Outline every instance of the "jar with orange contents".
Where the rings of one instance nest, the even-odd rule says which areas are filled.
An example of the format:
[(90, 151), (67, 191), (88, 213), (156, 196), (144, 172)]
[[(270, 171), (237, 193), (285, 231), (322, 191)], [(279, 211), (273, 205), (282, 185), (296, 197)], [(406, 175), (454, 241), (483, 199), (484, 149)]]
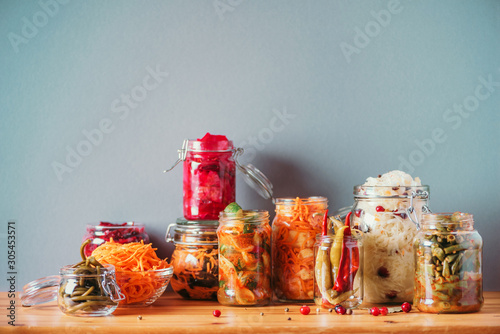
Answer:
[(191, 221), (184, 218), (178, 218), (176, 224), (172, 224), (168, 227), (166, 237), (166, 242), (173, 242), (175, 247), (171, 260), (171, 264), (174, 269), (173, 275), (171, 281), (171, 285), (174, 291), (182, 297), (186, 299), (211, 300), (215, 300), (219, 285), (218, 280), (218, 244), (217, 233), (218, 221)]
[(274, 295), (280, 302), (301, 302), (312, 301), (314, 297), (314, 248), (316, 237), (321, 231), (323, 217), (327, 209), (327, 197), (316, 197), (298, 198), (279, 198), (275, 200), (276, 208), (276, 215), (272, 225), (273, 284)]

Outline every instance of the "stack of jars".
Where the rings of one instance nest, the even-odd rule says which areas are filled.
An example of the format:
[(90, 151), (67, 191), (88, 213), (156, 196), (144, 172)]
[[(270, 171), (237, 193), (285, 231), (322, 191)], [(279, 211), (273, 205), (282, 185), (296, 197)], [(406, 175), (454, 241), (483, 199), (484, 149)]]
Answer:
[(219, 213), (230, 203), (235, 201), (235, 176), (236, 168), (233, 156), (235, 152), (233, 143), (224, 136), (212, 135), (208, 133), (201, 139), (184, 141), (183, 147), (179, 152), (179, 162), (183, 162), (183, 205), (184, 217), (178, 218), (175, 224), (168, 226), (166, 238), (167, 242), (173, 242), (175, 246), (171, 261), (174, 271), (171, 283), (173, 290), (185, 299), (215, 299), (219, 288), (218, 273), (218, 242), (217, 233)]
[(263, 197), (269, 198), (272, 187), (267, 179), (252, 165), (241, 166), (237, 163), (236, 156), (242, 153), (242, 149), (235, 149), (232, 142), (224, 136), (207, 134), (202, 139), (185, 141), (183, 147), (180, 151), (178, 163), (183, 161), (183, 200), (184, 218), (178, 218), (176, 223), (168, 227), (166, 240), (175, 244), (171, 262), (174, 268), (171, 284), (175, 292), (187, 299), (217, 299), (221, 303), (227, 305), (264, 305), (270, 301), (271, 291), (271, 253), (270, 248), (271, 232), (269, 224), (269, 215), (267, 211), (252, 210), (233, 213), (224, 212), (225, 208), (235, 201), (235, 177), (236, 167), (241, 170), (254, 187), (261, 187), (265, 190), (259, 191)]

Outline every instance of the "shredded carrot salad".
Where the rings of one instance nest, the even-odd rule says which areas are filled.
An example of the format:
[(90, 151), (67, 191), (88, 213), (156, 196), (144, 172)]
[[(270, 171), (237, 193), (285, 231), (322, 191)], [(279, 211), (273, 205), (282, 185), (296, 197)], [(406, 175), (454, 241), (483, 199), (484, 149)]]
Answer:
[(273, 223), (272, 251), (273, 255), (273, 277), (274, 293), (279, 300), (310, 300), (314, 298), (314, 247), (316, 235), (321, 232), (321, 226), (324, 214), (327, 208), (326, 198), (319, 197), (313, 198), (276, 200), (276, 216)]
[(120, 244), (111, 240), (97, 247), (92, 253), (96, 260), (103, 264), (110, 264), (115, 266), (117, 282), (122, 292), (127, 298), (119, 304), (129, 304), (143, 302), (154, 296), (163, 285), (166, 279), (154, 271), (171, 267), (167, 261), (160, 259), (156, 254), (156, 248), (152, 248), (152, 244), (144, 244), (143, 241), (134, 243)]
[(189, 299), (215, 299), (219, 287), (218, 278), (218, 245), (213, 245), (199, 246), (177, 245), (172, 255), (171, 264), (174, 269), (174, 273), (171, 282), (172, 287), (174, 291), (183, 297)]
[(270, 300), (272, 294), (271, 285), (271, 261), (270, 250), (271, 228), (267, 222), (259, 224), (249, 223), (242, 221), (225, 224), (221, 223), (218, 230), (219, 246), (219, 287), (217, 295), (219, 303), (226, 305), (255, 305), (266, 303)]

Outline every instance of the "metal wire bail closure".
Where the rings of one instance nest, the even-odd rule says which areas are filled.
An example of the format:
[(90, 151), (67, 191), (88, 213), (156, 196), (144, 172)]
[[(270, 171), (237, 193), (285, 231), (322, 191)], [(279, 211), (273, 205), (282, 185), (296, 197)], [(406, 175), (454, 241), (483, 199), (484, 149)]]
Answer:
[[(410, 198), (410, 205), (407, 211), (408, 216), (413, 223), (417, 226), (417, 229), (420, 229), (420, 223), (416, 214), (416, 211), (414, 207), (414, 203), (413, 202), (415, 198), (424, 199), (428, 199), (430, 194), (426, 191), (420, 191), (418, 192), (414, 191), (407, 197)], [(422, 206), (422, 211), (426, 213), (433, 213), (427, 205)]]
[(178, 150), (178, 158), (177, 160), (172, 167), (168, 169), (163, 171), (163, 173), (166, 173), (172, 170), (173, 169), (180, 163), (186, 159), (187, 151), (188, 144), (189, 140), (185, 139), (183, 142), (182, 148)]
[(114, 302), (118, 302), (124, 300), (126, 297), (121, 291), (120, 287), (118, 286), (114, 275), (112, 274), (106, 274), (103, 278), (101, 284), (105, 293), (110, 296), (110, 299)]

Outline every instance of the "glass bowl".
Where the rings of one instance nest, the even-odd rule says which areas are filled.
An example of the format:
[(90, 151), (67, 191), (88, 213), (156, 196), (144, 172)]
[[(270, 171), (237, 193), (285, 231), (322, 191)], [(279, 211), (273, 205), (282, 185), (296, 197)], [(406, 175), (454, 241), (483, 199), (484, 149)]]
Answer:
[(148, 306), (155, 302), (165, 291), (173, 274), (173, 267), (171, 266), (164, 269), (144, 271), (116, 271), (116, 280), (121, 292), (125, 295), (125, 299), (119, 302), (119, 307), (139, 307)]

